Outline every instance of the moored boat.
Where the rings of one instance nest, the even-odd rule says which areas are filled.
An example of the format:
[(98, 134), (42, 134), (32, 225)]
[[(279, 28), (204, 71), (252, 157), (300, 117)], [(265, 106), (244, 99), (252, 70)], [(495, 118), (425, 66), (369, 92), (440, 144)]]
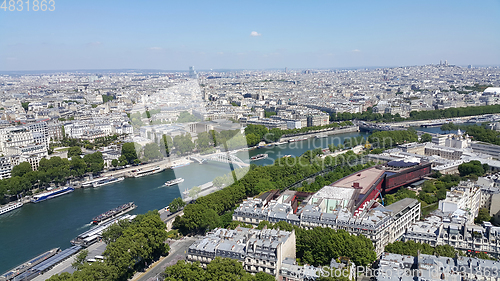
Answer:
[(16, 202), (10, 203), (6, 205), (1, 207), (0, 210), (0, 215), (11, 211), (21, 207), (23, 206), (23, 203), (19, 201), (20, 202)]
[(140, 177), (157, 173), (161, 172), (165, 169), (158, 166), (157, 166), (153, 168), (149, 168), (141, 170), (137, 170), (134, 176), (136, 178)]
[(31, 202), (36, 203), (57, 197), (74, 191), (74, 188), (70, 186), (67, 186), (58, 188), (54, 189), (51, 189), (50, 191), (34, 195), (32, 199), (31, 198)]
[(96, 178), (92, 179), (92, 178), (89, 180), (82, 183), (82, 187), (86, 188), (87, 187), (92, 187), (94, 183), (105, 180), (106, 179), (108, 179), (108, 177), (99, 177), (101, 178)]
[(114, 183), (122, 181), (126, 178), (122, 177), (114, 178), (116, 177), (110, 177), (112, 178), (107, 178), (97, 182), (94, 182), (92, 186), (95, 188), (96, 187), (98, 187)]

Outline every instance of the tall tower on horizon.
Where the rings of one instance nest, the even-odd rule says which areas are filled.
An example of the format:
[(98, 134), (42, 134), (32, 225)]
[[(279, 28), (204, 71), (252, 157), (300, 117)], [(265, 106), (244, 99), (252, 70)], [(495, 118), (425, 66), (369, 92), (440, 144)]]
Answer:
[(190, 66), (189, 69), (189, 76), (192, 78), (197, 78), (197, 75), (195, 69), (194, 71), (194, 66)]

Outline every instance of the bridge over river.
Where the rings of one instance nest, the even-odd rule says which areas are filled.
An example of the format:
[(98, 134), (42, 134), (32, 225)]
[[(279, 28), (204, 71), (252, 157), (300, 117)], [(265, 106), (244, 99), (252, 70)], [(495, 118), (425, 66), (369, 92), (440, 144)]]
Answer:
[(190, 159), (195, 161), (201, 164), (210, 161), (224, 163), (231, 163), (239, 167), (240, 168), (249, 166), (250, 164), (246, 163), (242, 160), (233, 154), (228, 152), (219, 152), (221, 153), (217, 153), (208, 155), (202, 155), (190, 156)]

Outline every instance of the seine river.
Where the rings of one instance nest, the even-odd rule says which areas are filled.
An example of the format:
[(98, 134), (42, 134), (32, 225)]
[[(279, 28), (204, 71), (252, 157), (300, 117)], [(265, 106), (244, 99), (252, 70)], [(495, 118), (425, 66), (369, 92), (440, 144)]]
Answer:
[[(26, 204), (21, 208), (0, 216), (0, 274), (44, 252), (57, 247), (64, 249), (72, 245), (69, 241), (90, 228), (90, 222), (93, 217), (127, 202), (134, 201), (137, 206), (130, 214), (139, 214), (165, 207), (175, 198), (180, 196), (182, 191), (212, 181), (215, 177), (230, 173), (229, 165), (220, 163), (209, 163), (203, 164), (193, 163), (187, 166), (140, 178), (128, 178), (121, 182), (97, 188), (78, 189), (69, 194), (36, 204)], [(362, 132), (334, 135), (323, 138), (283, 144), (278, 146), (247, 151), (237, 153), (238, 158), (248, 162), (249, 157), (262, 153), (267, 153), (269, 158), (253, 162), (259, 165), (268, 165), (273, 163), (274, 159), (288, 155), (298, 156), (309, 149), (324, 148), (333, 143), (343, 143), (344, 138), (354, 137), (361, 135), (367, 137), (369, 133)], [(186, 180), (178, 186), (164, 187), (164, 182), (180, 176)]]

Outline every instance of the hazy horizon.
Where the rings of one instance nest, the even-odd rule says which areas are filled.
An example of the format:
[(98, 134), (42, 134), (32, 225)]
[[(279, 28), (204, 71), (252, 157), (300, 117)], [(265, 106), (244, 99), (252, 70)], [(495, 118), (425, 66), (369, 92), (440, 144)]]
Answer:
[(205, 2), (201, 1), (177, 2), (155, 1), (140, 3), (129, 1), (78, 1), (64, 2), (55, 0), (55, 11), (0, 11), (0, 71), (38, 71), (144, 69), (185, 71), (190, 65), (201, 71), (213, 69), (234, 70), (295, 69), (349, 69), (395, 67), (435, 64), (445, 60), (451, 65), (500, 66), (500, 23), (496, 20), (500, 12), (500, 2), (495, 0), (477, 2), (461, 1), (398, 1), (317, 2), (281, 1), (232, 2), (228, 1)]

